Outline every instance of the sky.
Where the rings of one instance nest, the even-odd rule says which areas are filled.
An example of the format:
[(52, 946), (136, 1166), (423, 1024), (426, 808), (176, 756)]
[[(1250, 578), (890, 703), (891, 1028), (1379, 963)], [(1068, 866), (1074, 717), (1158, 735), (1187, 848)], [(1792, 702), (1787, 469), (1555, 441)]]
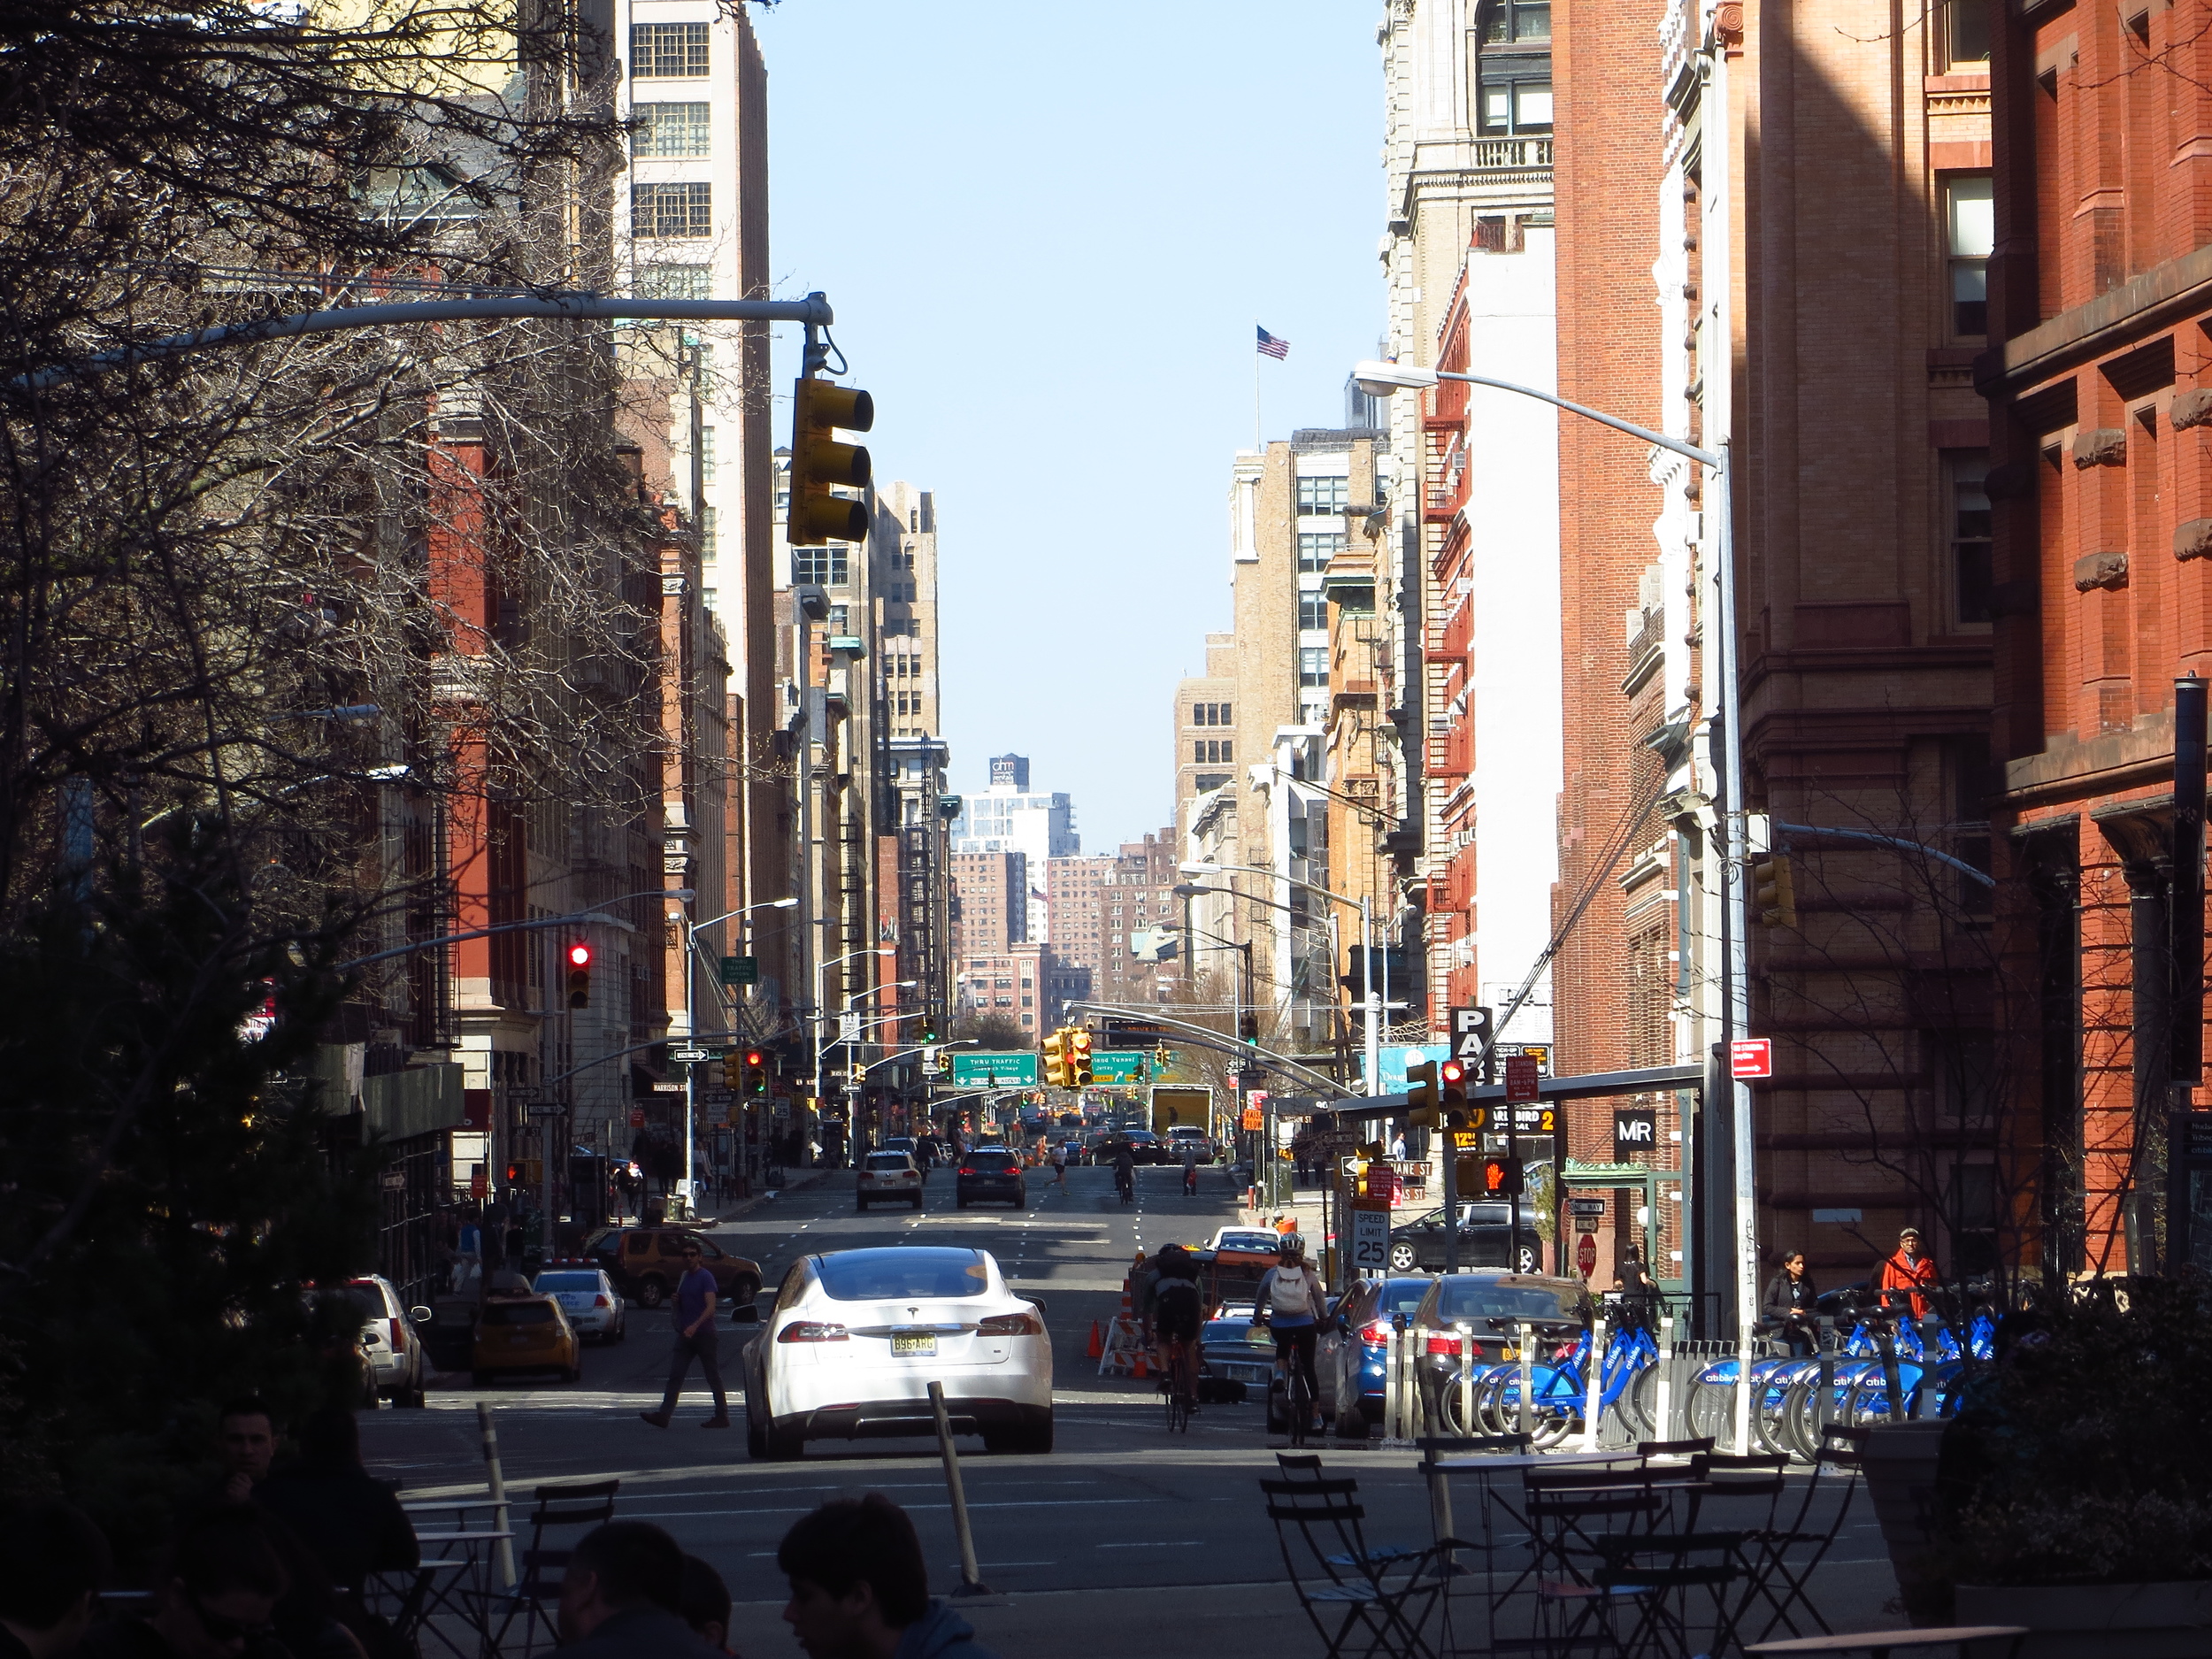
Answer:
[[(933, 490), (939, 526), (941, 707), (955, 791), (980, 791), (991, 755), (1027, 754), (1033, 789), (1070, 793), (1087, 852), (1106, 851), (1172, 822), (1174, 682), (1203, 671), (1203, 634), (1229, 626), (1227, 488), (1234, 451), (1253, 445), (1256, 360), (1265, 435), (1342, 424), (1347, 370), (1374, 352), (1385, 311), (1377, 243), (1384, 227), (1379, 0), (1128, 0), (1112, 6), (1060, 0), (784, 0), (750, 9), (769, 73), (771, 260), (778, 298), (824, 290), (840, 319), (833, 334), (878, 411), (867, 441), (877, 476)], [(1292, 342), (1286, 363), (1256, 358), (1256, 326)], [(778, 329), (778, 381), (795, 373), (798, 332)]]

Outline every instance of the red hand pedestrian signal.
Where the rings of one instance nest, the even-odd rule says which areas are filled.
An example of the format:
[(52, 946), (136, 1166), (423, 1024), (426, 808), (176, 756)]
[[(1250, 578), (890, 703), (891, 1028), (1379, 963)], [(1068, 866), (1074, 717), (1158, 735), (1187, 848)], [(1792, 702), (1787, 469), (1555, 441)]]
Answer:
[(592, 949), (588, 942), (577, 941), (566, 949), (567, 972), (566, 977), (567, 1005), (570, 1010), (588, 1009), (590, 998), (590, 967), (593, 955)]

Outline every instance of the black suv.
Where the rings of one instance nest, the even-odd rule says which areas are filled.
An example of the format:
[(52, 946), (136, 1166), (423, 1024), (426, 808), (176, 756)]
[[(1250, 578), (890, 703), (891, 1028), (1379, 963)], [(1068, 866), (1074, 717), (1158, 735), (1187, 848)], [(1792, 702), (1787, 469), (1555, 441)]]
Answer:
[[(1540, 1217), (1532, 1204), (1523, 1202), (1517, 1261), (1509, 1261), (1507, 1240), (1511, 1228), (1509, 1203), (1496, 1200), (1464, 1201), (1459, 1206), (1458, 1267), (1511, 1267), (1523, 1273), (1536, 1271), (1541, 1261), (1541, 1240), (1535, 1225)], [(1442, 1270), (1446, 1267), (1447, 1237), (1441, 1207), (1392, 1228), (1387, 1264), (1393, 1274)]]
[(956, 1174), (956, 1207), (964, 1209), (972, 1201), (992, 1200), (1007, 1202), (1018, 1210), (1026, 1206), (1025, 1175), (1019, 1157), (1010, 1148), (987, 1147), (971, 1149), (960, 1161)]

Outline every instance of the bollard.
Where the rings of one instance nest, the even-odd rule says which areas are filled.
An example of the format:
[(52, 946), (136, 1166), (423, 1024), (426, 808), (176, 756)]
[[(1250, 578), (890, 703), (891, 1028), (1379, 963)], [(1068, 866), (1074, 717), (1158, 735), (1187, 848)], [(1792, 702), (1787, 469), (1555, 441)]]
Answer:
[(1660, 1323), (1657, 1359), (1658, 1373), (1656, 1386), (1655, 1439), (1663, 1441), (1678, 1440), (1673, 1419), (1674, 1320), (1672, 1315), (1663, 1315)]
[(1522, 1321), (1519, 1329), (1518, 1377), (1518, 1432), (1524, 1436), (1532, 1436), (1533, 1428), (1532, 1393), (1532, 1351), (1534, 1338), (1532, 1325)]
[(1410, 1437), (1408, 1386), (1410, 1369), (1409, 1322), (1405, 1313), (1393, 1315), (1389, 1356), (1390, 1440), (1402, 1443)]
[[(511, 1532), (508, 1506), (504, 1493), (503, 1470), (492, 1408), (488, 1402), (479, 1402), (476, 1405), (482, 1453), (487, 1468), (488, 1488), (495, 1517), (494, 1531)], [(500, 1540), (495, 1548), (503, 1588), (512, 1590), (517, 1583), (511, 1538)]]
[(1471, 1436), (1476, 1432), (1473, 1419), (1473, 1348), (1471, 1326), (1463, 1324), (1460, 1326), (1460, 1374), (1459, 1378), (1460, 1432), (1463, 1436)]
[(1823, 1446), (1832, 1407), (1836, 1367), (1836, 1323), (1832, 1316), (1820, 1316), (1816, 1320), (1818, 1356), (1817, 1391), (1815, 1415), (1815, 1441), (1816, 1448)]
[(958, 1461), (941, 1381), (930, 1380), (926, 1388), (932, 1404), (960, 1554), (962, 1584), (950, 1593), (952, 1598), (972, 1598), (994, 1594), (980, 1580)]
[(1594, 1453), (1599, 1449), (1600, 1428), (1603, 1380), (1602, 1372), (1605, 1347), (1605, 1320), (1601, 1312), (1594, 1316), (1589, 1354), (1586, 1364), (1585, 1417), (1584, 1449)]

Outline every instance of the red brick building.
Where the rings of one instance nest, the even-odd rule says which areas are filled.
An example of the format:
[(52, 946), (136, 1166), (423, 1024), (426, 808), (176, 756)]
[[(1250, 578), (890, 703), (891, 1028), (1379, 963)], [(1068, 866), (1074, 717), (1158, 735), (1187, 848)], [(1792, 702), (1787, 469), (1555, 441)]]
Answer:
[(2052, 1275), (2154, 1266), (2163, 1182), (2162, 1113), (2191, 1099), (2167, 1084), (2167, 1041), (2174, 1014), (2163, 987), (2170, 869), (2173, 680), (2212, 664), (2206, 553), (2212, 545), (2212, 362), (2205, 326), (2212, 310), (2212, 20), (2202, 0), (2166, 7), (1991, 7), (1995, 248), (1988, 272), (1988, 349), (1973, 371), (1990, 403), (1998, 792), (1991, 808), (2012, 1038), (2001, 1055), (2014, 1109), (2003, 1184), (2024, 1258)]

